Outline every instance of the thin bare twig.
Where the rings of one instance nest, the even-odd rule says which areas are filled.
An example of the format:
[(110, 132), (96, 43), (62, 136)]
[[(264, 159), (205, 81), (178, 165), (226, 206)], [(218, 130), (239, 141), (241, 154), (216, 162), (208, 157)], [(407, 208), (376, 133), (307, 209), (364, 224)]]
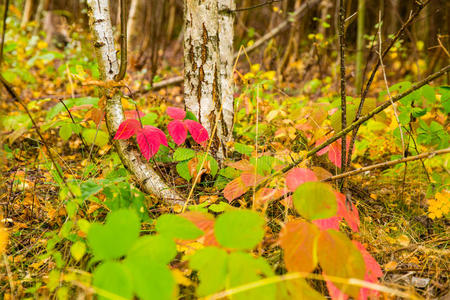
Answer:
[(244, 11), (253, 9), (268, 5), (270, 5), (274, 3), (284, 1), (282, 0), (270, 0), (253, 6), (242, 8), (238, 8), (233, 10), (227, 9), (225, 9), (218, 12), (220, 13), (232, 13)]
[(380, 30), (378, 30), (379, 44), (379, 60), (382, 71), (383, 77), (387, 92), (388, 97), (392, 104), (393, 109), (395, 118), (399, 128), (402, 146), (402, 154), (403, 158), (406, 154), (405, 153), (405, 145), (403, 132), (401, 123), (400, 123), (396, 106), (396, 104), (392, 103), (392, 97), (389, 89), (389, 85), (387, 81), (387, 78), (383, 61), (383, 58), (381, 53), (382, 49), (381, 27), (381, 15), (380, 13), (379, 18)]
[(384, 162), (376, 164), (350, 171), (337, 175), (325, 179), (322, 181), (328, 181), (340, 179), (347, 177), (356, 175), (365, 172), (376, 169), (393, 166), (394, 165), (408, 162), (417, 160), (421, 160), (425, 158), (430, 158), (439, 155), (450, 153), (450, 148), (449, 148), (423, 153), (414, 156), (404, 157), (396, 160)]
[(9, 5), (9, 0), (6, 0), (4, 10), (2, 28), (2, 33), (0, 45), (0, 67), (3, 61), (3, 51), (5, 38), (6, 26), (6, 22)]
[(126, 74), (127, 64), (127, 30), (126, 7), (126, 0), (120, 0), (120, 20), (121, 24), (120, 43), (121, 53), (119, 73), (114, 77), (115, 82), (116, 81), (120, 81), (124, 78)]
[[(345, 129), (347, 125), (347, 114), (346, 107), (347, 109), (346, 96), (346, 81), (345, 76), (346, 72), (345, 65), (345, 31), (344, 27), (345, 25), (345, 15), (344, 0), (339, 0), (339, 28), (338, 32), (339, 36), (340, 60), (340, 77), (341, 75), (340, 83), (341, 105), (341, 130)], [(345, 172), (346, 160), (346, 137), (344, 134), (342, 138), (341, 149), (341, 172)], [(344, 188), (342, 181), (341, 185), (341, 189)]]
[[(72, 114), (71, 113), (69, 109), (64, 102), (63, 99), (59, 98), (59, 102), (63, 105), (69, 116), (72, 121), (73, 124), (77, 125), (77, 124), (74, 119)], [(81, 133), (78, 133), (78, 135), (83, 145), (83, 149), (88, 149), (87, 145)], [(83, 151), (83, 155), (84, 157), (84, 153)]]

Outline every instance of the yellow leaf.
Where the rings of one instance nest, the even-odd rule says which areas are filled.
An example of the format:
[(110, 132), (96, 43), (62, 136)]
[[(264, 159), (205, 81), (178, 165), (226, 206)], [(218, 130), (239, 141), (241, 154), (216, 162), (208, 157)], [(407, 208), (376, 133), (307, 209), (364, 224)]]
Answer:
[(175, 280), (177, 283), (178, 284), (186, 286), (190, 286), (193, 285), (192, 281), (188, 278), (186, 276), (181, 270), (177, 269), (173, 269), (172, 272), (172, 273), (174, 276)]
[(410, 239), (405, 235), (404, 234), (400, 235), (397, 239), (397, 242), (401, 245), (405, 247), (407, 247), (410, 243)]
[(391, 271), (395, 270), (398, 264), (398, 263), (394, 261), (390, 261), (389, 263), (385, 264), (384, 269), (385, 267), (385, 271)]
[(0, 254), (2, 254), (6, 252), (6, 248), (8, 243), (8, 234), (7, 230), (0, 225)]

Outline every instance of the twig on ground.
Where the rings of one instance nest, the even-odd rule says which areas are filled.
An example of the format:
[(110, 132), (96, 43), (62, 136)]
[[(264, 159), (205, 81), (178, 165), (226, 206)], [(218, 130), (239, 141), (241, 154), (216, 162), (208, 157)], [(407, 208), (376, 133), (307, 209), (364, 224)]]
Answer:
[(404, 157), (396, 160), (384, 162), (376, 164), (350, 171), (337, 175), (327, 178), (323, 181), (329, 181), (343, 178), (356, 175), (365, 172), (375, 169), (387, 167), (402, 163), (418, 160), (421, 160), (425, 158), (430, 158), (434, 156), (439, 155), (450, 153), (450, 148), (443, 149), (424, 153), (414, 156)]

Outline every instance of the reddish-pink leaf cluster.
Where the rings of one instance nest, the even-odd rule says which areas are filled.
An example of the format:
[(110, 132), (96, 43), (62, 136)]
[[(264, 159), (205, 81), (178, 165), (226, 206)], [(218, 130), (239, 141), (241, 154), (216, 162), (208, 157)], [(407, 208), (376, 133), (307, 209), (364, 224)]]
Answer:
[(209, 138), (207, 130), (199, 123), (195, 121), (188, 119), (184, 120), (186, 116), (186, 112), (181, 109), (173, 107), (168, 107), (166, 112), (170, 117), (174, 119), (168, 125), (168, 129), (169, 133), (173, 140), (177, 145), (181, 145), (186, 140), (188, 131), (196, 142), (205, 147), (205, 143)]
[[(167, 139), (164, 133), (159, 129), (153, 126), (147, 125), (142, 127), (139, 121), (135, 119), (127, 119), (119, 125), (119, 127), (113, 139), (128, 139), (133, 136), (136, 135), (137, 142), (142, 153), (144, 157), (148, 160), (152, 157), (157, 153), (159, 149), (161, 144), (167, 146), (168, 146)], [(137, 117), (137, 112), (135, 116)]]

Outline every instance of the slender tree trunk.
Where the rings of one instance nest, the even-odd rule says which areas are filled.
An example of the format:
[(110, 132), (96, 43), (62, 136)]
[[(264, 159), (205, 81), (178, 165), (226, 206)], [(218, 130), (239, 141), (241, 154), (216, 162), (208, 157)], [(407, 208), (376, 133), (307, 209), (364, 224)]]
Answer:
[(358, 19), (357, 26), (356, 55), (356, 71), (355, 82), (356, 92), (359, 93), (361, 92), (362, 79), (363, 65), (363, 59), (364, 41), (363, 36), (364, 32), (365, 12), (365, 0), (358, 0)]
[(30, 21), (32, 12), (33, 10), (33, 0), (26, 0), (25, 3), (22, 17), (21, 24), (21, 28), (25, 28), (26, 24)]
[(130, 5), (128, 21), (127, 28), (128, 29), (127, 36), (127, 48), (129, 49), (129, 53), (137, 52), (136, 46), (142, 33), (142, 27), (144, 26), (143, 21), (144, 14), (145, 4), (143, 0), (132, 0)]
[(233, 28), (234, 14), (230, 11), (235, 9), (234, 0), (185, 0), (185, 23), (184, 46), (185, 79), (184, 83), (186, 108), (194, 114), (211, 135), (217, 121), (217, 127), (213, 140), (212, 149), (219, 161), (223, 161), (226, 155), (226, 142), (231, 141), (234, 111), (233, 104)]
[[(118, 72), (118, 64), (113, 34), (108, 0), (87, 0), (90, 27), (94, 37), (94, 45), (96, 53), (101, 77), (104, 82), (112, 82), (114, 77)], [(138, 183), (143, 191), (149, 193), (156, 195), (159, 199), (174, 203), (183, 203), (182, 198), (177, 194), (175, 190), (171, 189), (152, 168), (137, 149), (136, 145), (128, 140), (116, 140), (114, 143), (117, 151), (123, 163), (133, 175), (135, 175)], [(121, 96), (117, 88), (105, 88), (103, 94), (106, 99), (106, 120), (108, 129), (111, 136), (115, 134), (120, 124), (124, 119), (123, 108), (121, 102)]]

